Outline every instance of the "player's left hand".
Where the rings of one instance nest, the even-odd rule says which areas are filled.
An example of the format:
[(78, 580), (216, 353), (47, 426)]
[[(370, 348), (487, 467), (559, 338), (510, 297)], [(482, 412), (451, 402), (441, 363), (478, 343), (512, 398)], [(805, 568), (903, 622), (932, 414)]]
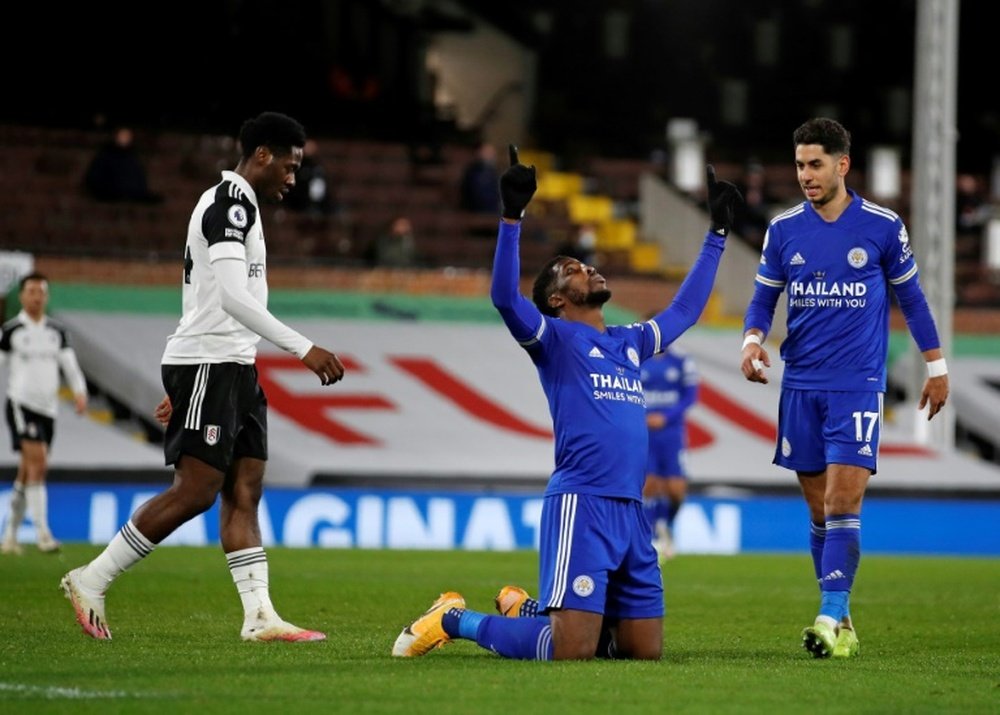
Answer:
[(936, 377), (929, 377), (924, 384), (918, 409), (922, 409), (928, 405), (928, 421), (941, 411), (945, 404), (949, 393), (949, 382), (947, 374)]
[(87, 396), (83, 394), (79, 394), (74, 396), (75, 410), (77, 414), (84, 414), (87, 408), (88, 400)]
[(736, 207), (743, 202), (743, 198), (738, 188), (732, 182), (716, 180), (715, 168), (711, 165), (706, 166), (706, 177), (708, 193), (708, 206), (710, 217), (710, 231), (722, 237), (728, 236), (734, 222)]
[(499, 179), (503, 218), (516, 221), (520, 221), (528, 204), (533, 196), (537, 188), (536, 170), (534, 166), (526, 166), (520, 163), (518, 156), (518, 149), (513, 143), (508, 146), (510, 166)]
[(172, 405), (168, 396), (165, 396), (161, 402), (156, 407), (153, 414), (155, 419), (164, 426), (168, 424), (172, 413)]

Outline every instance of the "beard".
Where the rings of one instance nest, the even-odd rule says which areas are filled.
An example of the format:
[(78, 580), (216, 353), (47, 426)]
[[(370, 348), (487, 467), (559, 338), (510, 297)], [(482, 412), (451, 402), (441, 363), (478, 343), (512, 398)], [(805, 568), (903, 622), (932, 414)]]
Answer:
[(610, 290), (606, 288), (589, 292), (584, 301), (586, 305), (593, 306), (602, 306), (610, 300), (612, 295)]

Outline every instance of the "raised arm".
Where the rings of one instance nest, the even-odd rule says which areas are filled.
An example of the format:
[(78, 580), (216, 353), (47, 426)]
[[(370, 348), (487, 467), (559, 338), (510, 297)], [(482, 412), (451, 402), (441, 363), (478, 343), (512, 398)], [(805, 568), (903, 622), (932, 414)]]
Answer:
[(534, 305), (520, 294), (519, 287), (520, 272), (519, 251), (520, 222), (537, 186), (534, 166), (527, 167), (519, 162), (516, 146), (509, 145), (510, 166), (500, 178), (500, 189), (503, 207), (493, 268), (491, 290), (491, 299), (514, 338), (523, 344), (536, 336), (543, 322), (542, 315)]
[(700, 253), (670, 305), (652, 319), (660, 331), (660, 349), (674, 341), (686, 330), (696, 323), (708, 301), (725, 244), (725, 239), (732, 225), (736, 204), (743, 199), (735, 185), (729, 182), (716, 180), (714, 169), (710, 164), (707, 168), (708, 204), (711, 222)]

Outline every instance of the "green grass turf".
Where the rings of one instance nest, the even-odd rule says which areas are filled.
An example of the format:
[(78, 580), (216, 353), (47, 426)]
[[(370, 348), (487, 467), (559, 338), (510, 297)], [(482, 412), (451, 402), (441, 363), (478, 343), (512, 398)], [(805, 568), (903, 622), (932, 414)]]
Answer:
[(164, 547), (119, 579), (109, 594), (107, 609), (115, 640), (97, 643), (83, 635), (57, 585), (62, 573), (97, 554), (97, 547), (69, 544), (60, 555), (41, 555), (29, 547), (23, 557), (0, 556), (0, 712), (5, 713), (381, 713), (753, 713), (999, 713), (1000, 701), (1000, 559), (864, 557), (852, 605), (862, 645), (860, 658), (850, 661), (813, 660), (800, 646), (799, 632), (814, 617), (818, 599), (808, 555), (681, 556), (666, 565), (665, 656), (661, 662), (607, 662), (543, 663), (506, 661), (467, 642), (456, 642), (421, 659), (393, 659), (388, 655), (396, 634), (443, 590), (460, 590), (473, 608), (492, 609), (492, 596), (505, 581), (536, 587), (535, 553), (417, 552), (269, 549), (272, 596), (282, 616), (300, 625), (326, 630), (331, 638), (323, 643), (283, 644), (243, 643), (239, 638), (242, 612), (220, 549)]

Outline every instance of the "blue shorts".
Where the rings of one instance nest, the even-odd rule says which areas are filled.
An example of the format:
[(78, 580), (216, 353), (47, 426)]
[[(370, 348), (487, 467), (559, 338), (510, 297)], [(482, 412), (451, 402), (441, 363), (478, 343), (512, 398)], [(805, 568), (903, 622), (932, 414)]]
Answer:
[(865, 467), (875, 474), (882, 422), (883, 392), (802, 390), (783, 387), (779, 405), (778, 442), (773, 463), (800, 472), (822, 472), (830, 464), (841, 464)]
[(656, 553), (651, 542), (649, 526), (640, 501), (583, 494), (558, 494), (544, 497), (540, 530), (540, 608), (545, 611), (556, 609), (570, 609), (599, 613), (613, 619), (633, 619), (658, 618), (664, 615), (662, 579)]
[(647, 461), (646, 474), (662, 477), (687, 477), (686, 461), (686, 436), (683, 429), (662, 429), (649, 431), (649, 451)]

